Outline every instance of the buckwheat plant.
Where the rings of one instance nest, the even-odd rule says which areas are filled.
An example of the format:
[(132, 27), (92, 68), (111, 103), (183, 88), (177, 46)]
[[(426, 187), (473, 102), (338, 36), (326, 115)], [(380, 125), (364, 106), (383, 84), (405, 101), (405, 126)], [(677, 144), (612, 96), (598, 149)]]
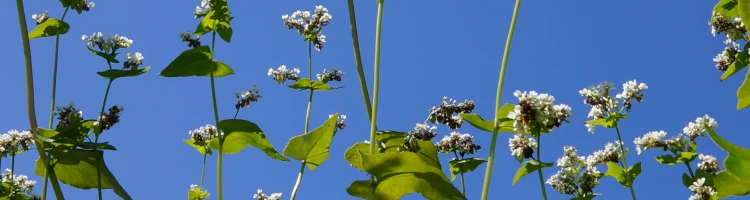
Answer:
[[(562, 194), (572, 195), (574, 199), (592, 199), (599, 194), (594, 193), (594, 188), (599, 185), (599, 179), (604, 175), (597, 170), (597, 166), (601, 161), (597, 154), (586, 156), (579, 156), (574, 146), (564, 146), (564, 156), (557, 159), (557, 165), (560, 169), (557, 173), (547, 179), (546, 183), (550, 185), (555, 190)], [(599, 154), (600, 156), (602, 151), (600, 149)]]
[[(748, 65), (750, 57), (747, 42), (749, 38), (747, 34), (749, 29), (746, 25), (750, 16), (747, 14), (739, 12), (743, 4), (736, 0), (721, 0), (714, 7), (709, 20), (710, 32), (713, 37), (723, 34), (726, 35), (722, 42), (726, 45), (721, 52), (716, 55), (713, 59), (715, 63), (715, 68), (719, 71), (723, 73), (720, 78), (721, 82), (736, 74)], [(746, 78), (738, 89), (737, 94), (737, 103), (736, 108), (739, 110), (744, 109), (750, 106), (750, 80)]]
[[(687, 166), (688, 173), (683, 173), (682, 178), (683, 183), (692, 191), (696, 193), (691, 199), (710, 199), (717, 193), (708, 191), (713, 191), (713, 178), (716, 176), (720, 169), (717, 159), (713, 156), (696, 152), (697, 146), (696, 138), (705, 137), (705, 132), (709, 129), (713, 130), (718, 127), (716, 120), (707, 115), (696, 118), (695, 122), (690, 122), (683, 128), (683, 132), (669, 139), (665, 139), (667, 133), (663, 131), (652, 131), (647, 133), (641, 137), (636, 138), (634, 141), (637, 153), (640, 154), (645, 150), (658, 149), (672, 153), (655, 157), (658, 163), (670, 166), (681, 163)], [(695, 171), (691, 166), (691, 163), (698, 158)], [(706, 177), (710, 180), (705, 184)]]
[[(580, 90), (579, 93), (584, 99), (584, 103), (592, 107), (588, 114), (589, 120), (584, 123), (590, 133), (594, 134), (596, 126), (615, 129), (618, 137), (619, 144), (623, 144), (619, 128), (619, 121), (628, 117), (633, 107), (633, 103), (643, 101), (645, 91), (649, 87), (644, 83), (638, 83), (635, 79), (622, 84), (622, 91), (613, 95), (612, 89), (615, 89), (611, 83), (605, 82)], [(607, 175), (614, 174), (636, 174), (631, 176), (612, 176), (623, 186), (630, 189), (631, 195), (634, 200), (637, 198), (633, 186), (634, 179), (640, 172), (640, 161), (632, 166), (627, 165), (626, 156), (624, 155), (617, 159), (622, 162), (615, 162), (607, 163), (608, 169)], [(624, 145), (620, 145), (621, 151), (626, 152)]]
[(473, 136), (472, 136), (467, 133), (452, 132), (448, 135), (444, 136), (440, 141), (435, 144), (435, 146), (440, 153), (448, 154), (452, 154), (455, 156), (449, 161), (452, 180), (455, 180), (456, 175), (460, 173), (461, 179), (461, 189), (463, 194), (466, 194), (465, 188), (464, 173), (475, 170), (480, 165), (487, 161), (480, 158), (465, 158), (464, 156), (473, 154), (481, 148), (481, 146), (477, 145)]
[(10, 168), (5, 170), (2, 176), (2, 184), (0, 184), (0, 198), (9, 199), (24, 199), (39, 198), (31, 193), (33, 187), (37, 182), (29, 179), (26, 175), (14, 174), (15, 166), (15, 160), (16, 156), (32, 148), (34, 136), (30, 131), (26, 130), (20, 131), (14, 129), (0, 135), (0, 164), (3, 158), (10, 157)]
[(7, 199), (39, 199), (40, 197), (31, 193), (33, 188), (37, 182), (28, 178), (28, 176), (21, 174), (14, 174), (13, 169), (5, 169), (5, 171), (0, 175), (2, 184), (0, 184), (0, 188), (2, 188), (2, 194), (0, 196)]
[[(309, 126), (314, 92), (334, 90), (341, 88), (328, 86), (331, 81), (341, 82), (345, 73), (334, 68), (330, 70), (325, 69), (320, 73), (316, 75), (317, 80), (313, 80), (312, 61), (312, 47), (314, 46), (317, 51), (321, 51), (326, 40), (326, 36), (321, 33), (324, 27), (330, 25), (332, 17), (327, 8), (318, 4), (313, 12), (297, 10), (291, 14), (286, 14), (281, 17), (284, 25), (290, 29), (296, 29), (298, 34), (304, 38), (303, 41), (308, 42), (308, 78), (299, 78), (300, 70), (297, 68), (289, 69), (283, 64), (275, 70), (272, 68), (268, 70), (268, 76), (272, 77), (277, 83), (282, 84), (288, 81), (294, 81), (294, 84), (288, 85), (289, 88), (302, 91), (309, 90), (309, 94), (303, 134), (292, 138), (288, 143), (284, 150), (284, 155), (291, 157), (296, 160), (301, 161), (301, 165), (297, 180), (289, 198), (294, 200), (301, 183), (306, 166), (312, 171), (320, 165), (327, 157), (328, 148), (334, 135), (346, 125), (342, 123), (347, 116), (335, 114), (329, 116), (329, 120), (319, 127), (314, 130), (310, 131)], [(307, 142), (307, 137), (313, 137), (324, 142), (317, 144), (315, 148), (311, 149), (301, 146)], [(324, 151), (327, 155), (321, 157), (315, 154), (320, 153), (312, 151)]]

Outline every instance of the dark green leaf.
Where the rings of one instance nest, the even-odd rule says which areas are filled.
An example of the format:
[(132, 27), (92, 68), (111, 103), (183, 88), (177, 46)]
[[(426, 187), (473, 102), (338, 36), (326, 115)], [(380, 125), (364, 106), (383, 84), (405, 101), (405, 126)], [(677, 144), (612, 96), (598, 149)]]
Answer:
[[(473, 114), (460, 114), (460, 117), (474, 127), (480, 130), (492, 133), (494, 130), (494, 122), (492, 121), (483, 119), (479, 114), (471, 113)], [(504, 132), (511, 133), (515, 132), (513, 126), (513, 121), (507, 118), (508, 114), (514, 110), (515, 106), (516, 105), (505, 103), (498, 112), (498, 115), (501, 117), (500, 122), (500, 126), (497, 133), (502, 133)]]
[(523, 177), (537, 170), (541, 170), (542, 168), (551, 167), (553, 166), (553, 163), (541, 163), (535, 160), (529, 160), (525, 162), (521, 165), (521, 166), (517, 171), (515, 175), (513, 180), (512, 185), (514, 185)]
[(728, 172), (742, 180), (750, 180), (750, 170), (746, 170), (750, 168), (750, 150), (738, 146), (734, 144), (727, 141), (721, 137), (710, 128), (705, 128), (710, 138), (722, 149), (728, 152), (728, 155), (724, 161), (724, 167)]
[(458, 160), (452, 160), (448, 163), (450, 164), (451, 180), (455, 180), (456, 176), (460, 173), (465, 173), (473, 171), (479, 166), (482, 164), (487, 162), (487, 160), (480, 158), (464, 158), (466, 159)]
[[(376, 140), (383, 143), (382, 147), (379, 145), (376, 146), (376, 153), (398, 152), (399, 147), (403, 146), (406, 134), (407, 133), (387, 130), (381, 130), (376, 133)], [(417, 153), (422, 160), (429, 165), (437, 168), (442, 169), (434, 143), (430, 141), (419, 141), (420, 151)], [(357, 143), (345, 151), (345, 159), (355, 168), (362, 169), (361, 165), (360, 152), (369, 155), (369, 144), (365, 143)]]
[(38, 38), (53, 36), (66, 34), (69, 31), (70, 27), (66, 22), (62, 21), (52, 18), (48, 18), (46, 21), (40, 24), (34, 29), (29, 33), (29, 39), (33, 39)]
[(718, 172), (714, 178), (714, 185), (716, 188), (719, 198), (726, 198), (730, 196), (742, 196), (750, 194), (750, 180), (744, 179), (739, 179), (726, 171)]
[(113, 146), (111, 145), (107, 142), (100, 143), (88, 142), (83, 142), (78, 145), (78, 146), (84, 149), (94, 150), (98, 149), (99, 150), (118, 150)]
[(737, 94), (738, 101), (737, 106), (737, 110), (741, 110), (750, 106), (750, 71), (749, 69), (746, 75), (745, 79), (741, 85), (738, 89)]
[(192, 190), (188, 190), (188, 200), (202, 200), (207, 199), (211, 196), (210, 195), (207, 191), (201, 191), (201, 188), (196, 188)]
[(184, 51), (165, 68), (165, 69), (158, 74), (165, 77), (178, 77), (201, 76), (210, 77), (213, 66), (213, 73), (214, 77), (221, 77), (234, 74), (233, 70), (228, 66), (221, 62), (213, 60), (212, 62), (211, 57), (210, 48), (207, 46), (202, 46), (200, 47)]
[[(67, 150), (67, 152), (53, 152), (54, 159), (51, 161), (54, 166), (54, 171), (58, 179), (65, 184), (84, 190), (93, 189), (98, 187), (97, 180), (97, 161), (99, 165), (101, 173), (101, 184), (103, 189), (113, 189), (117, 195), (126, 200), (133, 200), (118, 182), (103, 160), (103, 152), (99, 151), (77, 150)], [(37, 159), (35, 174), (43, 176), (45, 169), (44, 165), (40, 159)]]
[[(415, 192), (420, 194), (427, 199), (439, 199), (443, 200), (462, 199), (466, 199), (461, 193), (448, 179), (440, 169), (424, 162), (417, 153), (410, 152), (389, 152), (375, 155), (361, 155), (363, 170), (373, 175), (377, 178), (378, 182), (374, 192), (374, 199), (394, 200)], [(369, 186), (369, 183), (359, 181), (354, 183), (346, 190), (351, 194), (362, 194), (361, 191), (370, 191), (362, 186)], [(366, 197), (359, 196), (361, 199)]]
[(212, 155), (212, 152), (210, 148), (206, 148), (208, 147), (208, 144), (204, 143), (200, 143), (195, 141), (192, 139), (184, 139), (183, 141), (187, 144), (196, 149), (199, 153), (203, 154)]
[(317, 168), (320, 164), (326, 160), (330, 153), (329, 150), (334, 134), (336, 130), (336, 125), (339, 114), (336, 113), (328, 119), (325, 123), (308, 133), (296, 136), (291, 138), (284, 149), (283, 154), (296, 160), (305, 162), (308, 168), (312, 171)]
[(231, 27), (229, 23), (227, 22), (221, 22), (217, 24), (217, 32), (219, 35), (221, 39), (228, 43), (230, 43), (233, 32)]
[[(743, 23), (750, 23), (750, 0), (737, 0), (738, 7), (737, 11)], [(726, 10), (730, 10), (726, 12), (730, 14), (731, 14), (731, 8), (729, 9), (723, 8)], [(730, 19), (733, 18), (737, 15), (735, 13), (735, 16), (729, 16), (726, 18)], [(725, 4), (723, 5), (727, 6), (729, 5)]]
[(96, 73), (105, 78), (109, 78), (113, 79), (127, 77), (133, 77), (138, 76), (147, 72), (150, 70), (150, 66), (147, 67), (142, 69), (130, 70), (132, 69), (112, 69), (104, 71), (98, 72)]
[(320, 81), (316, 81), (306, 78), (302, 78), (297, 80), (294, 84), (287, 86), (290, 88), (302, 91), (305, 90), (313, 89), (315, 91), (323, 91), (334, 90), (339, 89), (344, 87), (332, 87), (327, 84)]
[(659, 163), (667, 165), (672, 165), (680, 163), (687, 163), (691, 162), (696, 158), (697, 154), (692, 152), (680, 152), (677, 157), (671, 155), (667, 155), (657, 156), (656, 159)]
[(117, 55), (114, 55), (99, 51), (93, 49), (88, 46), (85, 47), (92, 53), (103, 58), (107, 61), (111, 63), (119, 63), (119, 61), (114, 57)]
[(348, 188), (346, 189), (347, 193), (348, 194), (354, 197), (358, 197), (362, 199), (368, 199), (371, 189), (372, 188), (369, 180), (358, 180), (353, 182), (352, 182)]
[(682, 182), (684, 186), (689, 188), (691, 184), (695, 181), (686, 173), (683, 173), (682, 180)]
[(714, 8), (714, 12), (721, 14), (725, 17), (730, 19), (735, 17), (739, 15), (739, 9), (737, 9), (737, 4), (738, 4), (737, 0), (720, 0), (716, 5)]
[(671, 155), (660, 155), (662, 156), (657, 156), (655, 157), (657, 161), (658, 162), (662, 164), (669, 165), (673, 165), (678, 163), (678, 159)]
[[(246, 120), (238, 119), (221, 120), (218, 125), (222, 132), (224, 132), (223, 153), (228, 154), (235, 154), (241, 152), (246, 146), (252, 146), (264, 152), (271, 158), (282, 161), (289, 161), (289, 160), (277, 152), (267, 138), (265, 134), (256, 124)], [(210, 147), (217, 150), (219, 149), (219, 139), (213, 139), (208, 142)]]

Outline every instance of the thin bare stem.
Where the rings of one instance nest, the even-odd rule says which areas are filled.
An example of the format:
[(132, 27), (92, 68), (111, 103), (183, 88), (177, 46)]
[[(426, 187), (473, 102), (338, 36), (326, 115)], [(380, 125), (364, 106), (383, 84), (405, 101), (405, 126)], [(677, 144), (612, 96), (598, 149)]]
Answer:
[[(376, 125), (377, 121), (377, 113), (379, 93), (379, 80), (380, 58), (380, 51), (382, 23), (383, 8), (384, 0), (379, 0), (378, 6), (376, 26), (375, 43), (374, 70), (373, 98), (372, 105), (370, 121), (371, 128), (370, 131), (370, 141), (369, 155), (374, 155), (377, 142), (375, 136), (377, 129)], [(374, 199), (374, 193), (376, 184), (374, 175), (370, 175), (370, 182), (371, 187), (369, 199), (372, 200)]]

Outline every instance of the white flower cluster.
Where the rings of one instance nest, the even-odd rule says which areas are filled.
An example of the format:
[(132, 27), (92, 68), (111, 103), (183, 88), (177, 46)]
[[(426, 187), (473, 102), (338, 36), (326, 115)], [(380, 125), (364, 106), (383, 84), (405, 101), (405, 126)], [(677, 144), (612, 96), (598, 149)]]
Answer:
[(612, 162), (618, 163), (620, 159), (625, 157), (625, 154), (627, 154), (628, 150), (626, 147), (623, 153), (623, 149), (622, 142), (618, 140), (613, 143), (609, 142), (606, 144), (604, 149), (595, 151), (593, 154), (587, 157), (586, 161), (588, 165), (595, 165), (599, 163), (603, 163)]
[(124, 36), (121, 36), (117, 34), (109, 37), (105, 40), (102, 32), (97, 32), (89, 36), (83, 35), (81, 40), (88, 41), (87, 45), (92, 47), (96, 47), (100, 50), (104, 52), (111, 52), (109, 51), (121, 48), (129, 48), (133, 44), (133, 40), (130, 39)]
[(599, 180), (598, 175), (600, 172), (596, 169), (597, 162), (589, 162), (589, 160), (593, 160), (590, 155), (587, 159), (583, 156), (578, 156), (577, 151), (573, 146), (564, 146), (564, 156), (557, 160), (557, 166), (561, 168), (558, 172), (547, 179), (546, 183), (558, 192), (570, 195), (576, 195), (580, 196), (592, 194), (595, 187), (599, 185)]
[(36, 20), (36, 25), (38, 25), (43, 23), (49, 18), (48, 13), (48, 11), (45, 11), (41, 14), (34, 14), (32, 15), (32, 19)]
[(418, 142), (420, 141), (429, 141), (437, 135), (437, 127), (433, 125), (431, 126), (425, 123), (417, 123), (414, 128), (414, 129), (409, 132), (405, 137), (403, 146), (398, 147), (398, 151), (403, 151), (420, 152), (421, 148)]
[(535, 91), (525, 92), (521, 92), (517, 90), (513, 94), (519, 99), (519, 105), (516, 105), (513, 111), (508, 114), (508, 118), (514, 120), (513, 127), (517, 133), (521, 134), (530, 132), (531, 124), (533, 120), (548, 131), (552, 131), (555, 127), (559, 127), (564, 122), (568, 122), (568, 118), (572, 115), (570, 106), (563, 104), (553, 105), (555, 97), (545, 93), (539, 94)]
[(537, 143), (535, 139), (526, 135), (514, 135), (514, 137), (509, 139), (509, 145), (511, 153), (517, 160), (522, 161), (523, 159), (532, 157), (533, 152), (537, 147)]
[[(345, 121), (347, 117), (346, 115), (339, 115), (337, 119), (336, 126), (338, 130), (344, 129), (346, 126)], [(333, 114), (329, 114), (328, 118), (329, 118), (333, 117)]]
[[(321, 29), (329, 24), (332, 18), (327, 9), (321, 5), (317, 5), (313, 14), (309, 11), (304, 11), (298, 10), (294, 12), (290, 15), (282, 15), (282, 19), (285, 25), (290, 29), (298, 29), (299, 34), (305, 36), (307, 41), (313, 42), (317, 51), (320, 51), (323, 47), (323, 45), (326, 41), (326, 36), (320, 33)], [(316, 34), (314, 38), (306, 38), (311, 34)]]
[(699, 178), (691, 185), (689, 187), (690, 190), (694, 192), (694, 195), (690, 196), (688, 200), (709, 200), (713, 198), (710, 198), (718, 193), (715, 190), (712, 186), (705, 186), (705, 178)]
[[(638, 83), (635, 79), (622, 84), (624, 90), (620, 93), (617, 93), (613, 99), (610, 95), (610, 90), (614, 88), (612, 84), (607, 82), (601, 83), (597, 86), (593, 86), (580, 90), (579, 94), (585, 98), (584, 103), (591, 106), (591, 109), (587, 117), (593, 119), (604, 119), (613, 114), (623, 112), (619, 104), (619, 99), (623, 100), (623, 108), (629, 112), (632, 106), (631, 100), (636, 100), (637, 102), (641, 102), (644, 95), (644, 91), (649, 87), (644, 83)], [(595, 131), (595, 125), (589, 124), (585, 124), (589, 132), (594, 133)]]
[(639, 96), (643, 91), (647, 89), (649, 87), (644, 83), (639, 83), (638, 84), (636, 80), (632, 80), (626, 82), (622, 84), (623, 88), (622, 92), (616, 95), (616, 98), (621, 99), (631, 99), (638, 98), (638, 94)]
[(196, 6), (194, 13), (196, 19), (206, 16), (211, 10), (212, 3), (211, 0), (202, 0), (200, 6)]
[(124, 65), (125, 65), (125, 69), (126, 68), (138, 69), (136, 68), (141, 65), (143, 60), (144, 60), (144, 56), (139, 52), (135, 52), (134, 54), (128, 53), (126, 54), (126, 58), (127, 60)]
[(699, 117), (693, 122), (689, 122), (687, 126), (683, 128), (683, 133), (688, 136), (692, 138), (695, 138), (699, 136), (705, 136), (704, 133), (706, 130), (706, 128), (716, 129), (718, 126), (718, 124), (714, 118), (712, 118), (708, 115), (704, 115), (703, 117)]
[(273, 78), (276, 82), (280, 84), (285, 82), (288, 80), (296, 81), (299, 78), (298, 75), (300, 73), (300, 69), (298, 68), (288, 69), (286, 65), (282, 65), (275, 70), (273, 68), (269, 68), (268, 73), (267, 75)]
[(27, 150), (33, 143), (34, 137), (31, 132), (27, 131), (20, 131), (13, 129), (0, 135), (0, 156), (8, 155), (8, 153), (12, 154), (16, 153), (18, 149)]
[(456, 152), (463, 156), (467, 154), (472, 154), (481, 148), (480, 146), (475, 144), (475, 138), (467, 133), (462, 134), (457, 132), (451, 132), (450, 135), (444, 136), (440, 141), (435, 144), (435, 146), (439, 152), (448, 154)]
[(706, 172), (710, 173), (714, 173), (719, 171), (720, 167), (718, 163), (718, 161), (716, 157), (709, 155), (699, 154), (699, 159), (701, 161), (697, 163), (698, 168)]
[(663, 143), (663, 140), (667, 133), (661, 130), (659, 131), (651, 131), (647, 133), (641, 137), (637, 137), (634, 141), (634, 142), (636, 146), (636, 151), (639, 156), (643, 150), (647, 150), (652, 148), (661, 147), (662, 147)]
[(270, 196), (263, 193), (262, 190), (263, 189), (258, 189), (256, 194), (252, 197), (258, 200), (279, 200), (281, 197), (282, 193), (274, 193), (270, 195)]
[(736, 17), (730, 20), (721, 14), (714, 12), (711, 19), (708, 24), (711, 26), (711, 33), (715, 38), (717, 34), (724, 33), (727, 38), (723, 43), (727, 45), (722, 52), (712, 59), (716, 63), (715, 67), (721, 71), (726, 71), (730, 65), (734, 62), (737, 55), (741, 51), (740, 46), (737, 42), (737, 40), (743, 38), (747, 32), (745, 26), (740, 17)]
[[(207, 124), (204, 126), (202, 126), (197, 129), (189, 131), (189, 135), (190, 134), (192, 139), (197, 142), (206, 142), (219, 136), (218, 132), (217, 127), (211, 124)], [(221, 136), (225, 133), (221, 132)]]
[(5, 183), (12, 185), (11, 189), (12, 188), (13, 188), (18, 192), (31, 192), (37, 181), (31, 180), (25, 175), (14, 175), (13, 171), (10, 169), (6, 169), (2, 174), (2, 182)]
[(324, 69), (322, 73), (316, 75), (318, 80), (324, 83), (326, 83), (330, 81), (335, 81), (333, 80), (340, 82), (345, 74), (343, 71), (338, 70), (334, 68), (330, 71), (329, 71), (326, 69)]

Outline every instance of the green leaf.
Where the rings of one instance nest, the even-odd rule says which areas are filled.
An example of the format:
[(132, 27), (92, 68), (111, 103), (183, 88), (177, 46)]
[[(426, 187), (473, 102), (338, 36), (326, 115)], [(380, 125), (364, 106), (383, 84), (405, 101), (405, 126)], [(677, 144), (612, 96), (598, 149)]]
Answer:
[(689, 144), (688, 149), (688, 151), (694, 153), (696, 152), (697, 148), (697, 143), (694, 141), (693, 141)]
[(206, 148), (208, 147), (208, 144), (204, 143), (200, 143), (191, 139), (184, 139), (183, 141), (190, 146), (194, 148), (200, 153), (204, 155), (212, 155), (212, 152), (210, 148)]
[[(750, 0), (737, 0), (738, 8), (737, 10), (742, 22), (745, 23), (750, 23)], [(734, 16), (730, 17), (728, 18), (730, 19), (734, 17)]]
[(452, 160), (448, 163), (450, 164), (451, 180), (455, 180), (456, 176), (460, 173), (465, 173), (473, 171), (479, 166), (482, 164), (487, 162), (487, 160), (480, 158), (465, 158), (467, 159), (457, 160)]
[[(609, 176), (615, 178), (621, 185), (625, 187), (629, 187), (632, 182), (632, 180), (630, 184), (628, 181), (626, 176), (627, 172), (616, 163), (612, 162), (609, 162), (605, 165), (607, 165), (608, 169), (606, 173), (605, 172), (605, 176)], [(639, 166), (637, 172), (640, 173), (640, 163), (637, 164)], [(630, 167), (629, 171), (634, 168)]]
[(232, 35), (232, 29), (230, 23), (229, 23), (233, 17), (230, 18), (226, 9), (226, 6), (215, 5), (215, 6), (224, 7), (224, 9), (215, 9), (208, 13), (201, 21), (193, 34), (199, 36), (203, 35), (212, 31), (216, 31), (219, 35), (221, 39), (228, 43), (230, 43)]
[(749, 69), (746, 75), (745, 79), (741, 85), (738, 89), (737, 94), (738, 101), (737, 106), (737, 110), (741, 110), (750, 106), (750, 71)]
[[(479, 114), (472, 113), (470, 114), (460, 114), (460, 117), (474, 127), (480, 130), (492, 133), (494, 130), (494, 122), (492, 121), (483, 119)], [(507, 118), (508, 114), (514, 110), (515, 106), (516, 105), (507, 103), (502, 106), (498, 112), (498, 115), (502, 117), (500, 120), (501, 123), (497, 133), (502, 133), (504, 132), (511, 133), (515, 132), (513, 128), (513, 121)]]
[(111, 63), (119, 63), (119, 61), (114, 57), (117, 55), (114, 55), (99, 51), (93, 49), (88, 46), (85, 47), (92, 53), (103, 58), (107, 61)]
[[(85, 190), (98, 188), (97, 179), (97, 161), (99, 165), (101, 173), (101, 184), (103, 189), (113, 189), (117, 195), (126, 200), (133, 200), (119, 183), (103, 161), (103, 152), (99, 151), (79, 150), (68, 150), (65, 152), (52, 151), (53, 156), (52, 163), (54, 166), (54, 171), (58, 179), (65, 184)], [(40, 159), (37, 159), (35, 173), (40, 176), (43, 176), (45, 169), (44, 165)]]
[[(399, 147), (403, 146), (406, 133), (388, 130), (383, 130), (376, 132), (376, 140), (383, 143), (382, 147), (376, 147), (376, 153), (398, 152)], [(442, 169), (438, 156), (437, 150), (431, 141), (420, 141), (417, 141), (421, 148), (418, 154), (420, 159), (424, 161), (427, 164), (437, 168)], [(369, 155), (369, 144), (365, 143), (357, 143), (345, 151), (345, 158), (354, 168), (362, 169), (360, 156), (360, 152)]]
[[(363, 170), (375, 176), (378, 181), (374, 193), (374, 199), (395, 200), (412, 193), (419, 193), (426, 199), (439, 199), (443, 200), (458, 199), (467, 199), (461, 193), (448, 179), (440, 169), (424, 162), (417, 153), (409, 152), (388, 152), (374, 155), (367, 155), (361, 154), (362, 164)], [(368, 198), (360, 195), (364, 194), (369, 195), (370, 182), (356, 181), (346, 191), (351, 195), (355, 195), (361, 198)]]
[(656, 156), (655, 158), (659, 163), (667, 165), (673, 165), (678, 163), (678, 159), (671, 155), (662, 155), (660, 156)]
[(720, 0), (716, 5), (714, 8), (714, 12), (721, 14), (725, 17), (730, 19), (735, 17), (739, 15), (739, 9), (737, 9), (737, 4), (738, 4), (737, 0)]
[(66, 22), (52, 18), (48, 18), (46, 21), (40, 24), (29, 33), (29, 39), (33, 39), (38, 38), (47, 37), (66, 34), (69, 31), (70, 27)]
[(677, 157), (670, 155), (665, 155), (657, 156), (655, 157), (658, 162), (662, 164), (668, 165), (672, 165), (680, 163), (687, 163), (691, 162), (696, 158), (697, 154), (692, 152), (680, 152), (678, 156)]
[(221, 77), (234, 74), (234, 72), (230, 67), (219, 61), (211, 60), (210, 48), (207, 46), (202, 46), (200, 47), (184, 51), (176, 58), (163, 70), (158, 74), (165, 77), (179, 77), (202, 76), (210, 77), (213, 64), (213, 72), (214, 77)]
[(221, 39), (228, 43), (230, 43), (233, 32), (231, 27), (229, 23), (227, 22), (222, 22), (218, 24), (217, 25), (217, 32), (219, 35)]
[(327, 84), (320, 81), (316, 81), (306, 78), (302, 78), (297, 80), (294, 84), (287, 86), (290, 88), (302, 91), (311, 89), (315, 91), (326, 91), (339, 89), (344, 87), (332, 87)]
[(750, 61), (750, 56), (746, 50), (750, 47), (746, 45), (745, 47), (745, 51), (738, 52), (734, 62), (728, 66), (727, 70), (723, 73), (720, 79), (722, 81), (723, 81), (735, 74), (746, 67), (748, 64), (749, 59)]
[(682, 180), (683, 185), (688, 188), (691, 186), (694, 181), (687, 173), (683, 173)]
[(750, 194), (750, 180), (746, 179), (738, 179), (733, 175), (726, 171), (718, 172), (714, 178), (714, 185), (716, 188), (719, 198), (726, 198), (730, 196), (742, 196)]
[[(359, 142), (360, 143), (355, 143), (352, 147), (348, 148), (345, 152), (345, 159), (354, 167), (358, 169), (362, 169), (362, 164), (361, 160), (360, 153), (361, 152), (369, 153), (369, 146), (370, 144)], [(368, 183), (369, 185), (369, 181), (368, 179)], [(391, 151), (394, 152), (396, 151)]]
[(196, 188), (192, 190), (188, 190), (188, 200), (202, 200), (207, 199), (211, 196), (210, 195), (207, 191), (201, 191), (201, 188)]
[[(264, 152), (271, 158), (282, 161), (290, 161), (275, 150), (271, 143), (268, 140), (264, 132), (254, 123), (246, 120), (238, 119), (229, 119), (227, 120), (223, 120), (218, 123), (218, 126), (224, 134), (223, 149), (223, 153), (228, 154), (235, 154), (241, 152), (246, 146), (252, 146)], [(218, 150), (219, 148), (219, 138), (208, 141), (208, 143), (211, 148)]]
[(513, 180), (512, 185), (514, 185), (523, 177), (537, 170), (541, 170), (542, 168), (551, 167), (553, 166), (553, 163), (541, 163), (535, 160), (529, 160), (525, 162), (521, 165), (521, 166), (517, 171), (515, 175)]
[(627, 172), (630, 176), (630, 184), (628, 185), (631, 185), (642, 171), (641, 166), (641, 162), (639, 162), (633, 165), (628, 168)]
[(347, 193), (348, 194), (354, 197), (358, 197), (362, 199), (368, 199), (371, 189), (371, 185), (369, 180), (358, 180), (353, 182), (352, 182), (348, 188), (346, 189)]
[(339, 114), (336, 113), (320, 126), (308, 133), (296, 136), (291, 138), (284, 149), (283, 154), (296, 160), (305, 162), (308, 168), (312, 171), (317, 168), (320, 164), (326, 160), (330, 153), (329, 150), (334, 134), (336, 130), (336, 125)]
[(706, 130), (710, 138), (722, 149), (728, 152), (728, 156), (724, 159), (724, 168), (730, 173), (738, 178), (742, 180), (750, 180), (750, 170), (746, 170), (750, 167), (750, 150), (738, 146), (727, 141), (721, 137), (710, 128), (707, 127)]
[(83, 142), (78, 145), (78, 146), (84, 149), (93, 150), (97, 150), (95, 149), (102, 150), (117, 150), (114, 146), (110, 145), (109, 142), (96, 143), (92, 142)]
[(133, 77), (138, 76), (147, 72), (150, 70), (150, 66), (147, 67), (142, 69), (138, 69), (134, 70), (128, 69), (122, 70), (124, 69), (112, 69), (98, 72), (96, 73), (105, 78), (109, 78), (113, 79), (127, 77)]
[(597, 194), (588, 194), (584, 196), (580, 196), (572, 198), (570, 199), (572, 200), (590, 200), (595, 199), (593, 198), (600, 195)]

